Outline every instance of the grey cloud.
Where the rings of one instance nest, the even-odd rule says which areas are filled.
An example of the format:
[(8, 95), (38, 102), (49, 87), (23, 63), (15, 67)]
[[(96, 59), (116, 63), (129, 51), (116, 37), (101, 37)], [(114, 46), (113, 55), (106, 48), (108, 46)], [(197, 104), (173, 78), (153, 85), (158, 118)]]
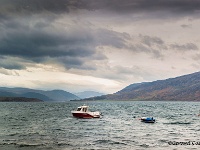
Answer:
[[(62, 65), (67, 69), (75, 68), (80, 69), (96, 70), (92, 62), (106, 60), (107, 58), (102, 52), (95, 49), (99, 46), (103, 45), (103, 46), (107, 45), (112, 46), (118, 48), (125, 46), (124, 39), (128, 37), (128, 34), (116, 32), (104, 29), (92, 29), (89, 27), (83, 27), (76, 24), (73, 26), (69, 26), (57, 27), (54, 21), (53, 22), (46, 20), (49, 22), (44, 23), (44, 19), (38, 18), (25, 18), (20, 20), (14, 19), (6, 20), (0, 24), (0, 33), (1, 31), (0, 40), (0, 55), (7, 57), (15, 57), (27, 60), (32, 63), (56, 63)], [(11, 69), (21, 69), (26, 68), (18, 64), (12, 65), (8, 63), (7, 65), (1, 63), (0, 66), (4, 68)]]
[[(3, 34), (1, 35), (0, 36), (1, 43), (0, 48), (0, 53), (4, 55), (14, 55), (19, 56), (23, 55), (29, 57), (47, 56), (52, 57), (65, 55), (69, 55), (73, 56), (78, 54), (81, 56), (88, 55), (93, 52), (84, 48), (85, 47), (80, 47), (81, 45), (86, 46), (90, 45), (90, 41), (92, 41), (92, 37), (87, 32), (83, 33), (75, 33), (80, 31), (72, 31), (66, 32), (50, 26), (46, 29), (42, 29), (34, 27), (30, 27), (30, 25), (29, 24), (25, 25), (23, 24), (22, 26), (11, 29), (5, 25), (5, 27), (4, 28), (0, 28)], [(78, 49), (80, 51), (75, 51)], [(85, 43), (88, 44), (88, 45), (85, 45)]]
[(97, 40), (97, 41), (100, 46), (103, 45), (111, 46), (121, 49), (119, 48), (127, 47), (126, 40), (130, 40), (131, 39), (129, 34), (127, 33), (120, 33), (115, 31), (104, 29), (99, 29), (96, 31), (96, 35), (98, 35)]
[(165, 44), (164, 43), (164, 42), (161, 38), (155, 37), (145, 36), (141, 35), (139, 36), (141, 39), (143, 44), (144, 44), (150, 47), (156, 45), (156, 46), (161, 45)]
[(153, 58), (160, 59), (162, 60), (164, 58), (164, 54), (162, 54), (162, 52), (158, 50), (153, 50), (155, 49), (152, 50)]
[[(1, 0), (0, 3), (0, 14), (8, 14), (16, 15), (20, 14), (20, 15), (24, 14), (35, 13), (40, 13), (44, 11), (49, 11), (55, 13), (59, 13), (65, 11), (65, 12), (69, 12), (70, 3), (74, 1), (72, 0), (27, 0), (29, 1), (25, 0)], [(74, 5), (76, 5), (75, 3)]]
[(19, 76), (19, 73), (15, 71), (11, 71), (3, 68), (0, 68), (0, 74), (8, 75)]
[(0, 74), (8, 75), (12, 75), (13, 74), (9, 71), (5, 69), (1, 69), (0, 67)]
[(167, 50), (168, 48), (167, 44), (165, 44), (165, 43), (161, 38), (152, 36), (144, 35), (139, 34), (141, 35), (135, 38), (139, 41), (138, 42), (132, 43), (129, 47), (128, 49), (134, 52), (139, 53), (145, 53), (151, 56), (152, 58), (157, 59), (163, 59), (164, 57), (163, 51)]
[(19, 70), (25, 69), (27, 68), (23, 65), (15, 62), (16, 63), (3, 63), (5, 62), (2, 63), (1, 61), (0, 66), (0, 67), (10, 70), (14, 69)]
[[(23, 20), (24, 19), (16, 20), (18, 19), (11, 20), (7, 20), (0, 24), (0, 30), (1, 33), (0, 38), (0, 55), (3, 56), (16, 57), (24, 59), (37, 63), (43, 63), (49, 59), (57, 59), (58, 62), (63, 60), (63, 64), (67, 63), (70, 67), (76, 66), (80, 66), (85, 63), (79, 58), (83, 58), (93, 60), (95, 59), (96, 55), (95, 44), (94, 46), (93, 36), (88, 28), (78, 27), (80, 26), (74, 27), (70, 27), (70, 30), (65, 30), (63, 26), (61, 29), (52, 24), (55, 22), (48, 22), (49, 25), (45, 24), (42, 20), (41, 24), (39, 21), (31, 19), (27, 19)], [(23, 67), (18, 64), (12, 65), (8, 63), (7, 65), (2, 63), (1, 62), (0, 66), (9, 69), (22, 69)], [(65, 57), (65, 60), (58, 58)], [(101, 57), (102, 59), (106, 59), (106, 57)]]
[(55, 61), (57, 62), (55, 63), (59, 63), (61, 64), (67, 69), (74, 69), (72, 68), (83, 70), (96, 70), (95, 66), (93, 65), (89, 65), (85, 62), (88, 62), (87, 58), (86, 60), (82, 58), (65, 57), (59, 57), (59, 59)]
[(26, 69), (26, 64), (25, 66), (24, 62), (20, 62), (18, 59), (9, 57), (5, 57), (1, 56), (0, 59), (0, 68), (9, 69), (7, 70), (12, 70), (16, 69), (19, 70)]
[[(30, 16), (32, 17), (16, 18), (17, 19), (10, 18), (0, 23), (0, 33), (1, 31), (0, 40), (0, 55), (4, 56), (17, 57), (26, 60), (28, 60), (33, 63), (44, 63), (46, 62), (59, 64), (63, 66), (67, 69), (74, 69), (72, 68), (87, 70), (95, 70), (94, 61), (100, 61), (107, 60), (107, 57), (102, 53), (98, 47), (105, 46), (113, 47), (117, 49), (128, 49), (135, 52), (144, 52), (154, 57), (159, 59), (164, 57), (163, 50), (167, 50), (169, 47), (173, 49), (178, 49), (182, 48), (186, 50), (186, 48), (193, 50), (198, 48), (195, 44), (191, 43), (183, 45), (171, 44), (173, 45), (169, 46), (159, 37), (154, 37), (146, 35), (140, 35), (136, 38), (138, 38), (139, 42), (134, 43), (134, 39), (127, 33), (122, 33), (112, 30), (105, 29), (101, 28), (93, 28), (90, 26), (86, 26), (82, 25), (82, 22), (74, 23), (70, 22), (61, 25), (54, 20), (48, 19), (38, 16)], [(0, 64), (3, 68), (18, 69), (23, 69), (24, 66), (19, 66), (22, 64), (6, 66), (5, 64)], [(62, 17), (57, 19), (63, 19)]]
[[(26, 22), (20, 23), (20, 21), (12, 20), (14, 21), (5, 22), (0, 28), (1, 33), (0, 38), (1, 42), (0, 49), (0, 54), (5, 55), (17, 56), (28, 57), (41, 57), (46, 56), (50, 57), (69, 56), (73, 56), (84, 57), (91, 56), (96, 54), (95, 47), (103, 45), (112, 46), (117, 48), (121, 48), (126, 46), (126, 40), (130, 40), (130, 36), (126, 33), (121, 33), (105, 29), (93, 29), (85, 27), (81, 27), (77, 25), (74, 27), (67, 27), (66, 31), (65, 26), (60, 29), (59, 27), (51, 26), (51, 22), (48, 22), (48, 26), (42, 22), (37, 22), (34, 26), (30, 26), (31, 22), (30, 24)], [(105, 58), (101, 53), (101, 58)]]
[(49, 22), (44, 20), (44, 21), (37, 22), (34, 26), (36, 28), (40, 29), (44, 29), (44, 28), (49, 26)]
[(109, 11), (113, 11), (117, 13), (137, 13), (152, 12), (156, 12), (161, 11), (173, 13), (177, 15), (178, 14), (184, 15), (186, 13), (199, 13), (196, 11), (200, 10), (200, 1), (196, 0), (122, 0), (124, 1), (118, 0), (108, 0), (110, 1), (105, 0), (97, 1), (91, 0), (87, 1), (83, 0), (82, 2), (84, 3), (81, 3), (86, 5), (81, 7), (84, 7), (93, 10), (99, 9), (103, 9)]
[(172, 44), (171, 43), (170, 48), (177, 50), (185, 51), (194, 50), (198, 50), (198, 46), (193, 43), (189, 43), (182, 45), (176, 44)]
[(140, 35), (136, 38), (139, 39), (139, 42), (133, 43), (132, 44), (129, 48), (129, 50), (130, 50), (137, 53), (145, 53), (150, 55), (155, 59), (159, 59), (163, 60), (165, 57), (165, 51), (169, 50), (171, 51), (182, 52), (191, 51), (195, 51), (199, 49), (197, 45), (195, 43), (177, 44), (178, 43), (172, 44), (167, 44), (167, 42), (163, 41), (160, 37), (156, 37), (145, 35)]
[(190, 24), (182, 24), (181, 27), (184, 28), (191, 28), (193, 26)]
[(144, 36), (140, 35), (141, 41), (141, 43), (147, 46), (148, 46), (149, 52), (152, 54), (153, 58), (162, 59), (164, 58), (164, 54), (162, 54), (163, 49), (164, 50), (167, 50), (168, 49), (166, 44), (165, 43), (161, 38), (157, 37)]
[(137, 52), (142, 52), (149, 53), (150, 52), (150, 48), (149, 48), (146, 46), (140, 43), (136, 43), (136, 44), (131, 45), (129, 49), (132, 51)]

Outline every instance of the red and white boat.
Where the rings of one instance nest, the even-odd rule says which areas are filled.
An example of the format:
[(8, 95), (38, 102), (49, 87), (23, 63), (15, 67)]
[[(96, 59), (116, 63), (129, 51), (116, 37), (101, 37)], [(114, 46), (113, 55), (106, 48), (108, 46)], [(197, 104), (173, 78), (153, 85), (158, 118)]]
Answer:
[(91, 112), (89, 111), (89, 107), (84, 105), (85, 106), (82, 106), (78, 107), (76, 111), (71, 111), (72, 115), (77, 118), (100, 118), (100, 112), (96, 111), (97, 112)]

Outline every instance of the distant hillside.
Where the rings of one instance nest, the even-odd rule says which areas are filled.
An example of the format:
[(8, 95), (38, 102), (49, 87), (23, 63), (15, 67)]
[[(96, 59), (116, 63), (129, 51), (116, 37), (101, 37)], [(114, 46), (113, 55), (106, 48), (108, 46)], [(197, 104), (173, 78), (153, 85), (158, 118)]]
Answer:
[(14, 93), (5, 91), (1, 90), (3, 91), (0, 91), (0, 97), (7, 97), (9, 94), (9, 97), (17, 97), (18, 95)]
[(73, 94), (62, 90), (57, 90), (47, 91), (39, 90), (24, 88), (14, 88), (0, 87), (0, 96), (3, 97), (20, 97), (33, 98), (40, 99), (44, 101), (67, 101), (76, 99), (80, 99), (80, 98)]
[(43, 94), (49, 97), (54, 100), (61, 101), (72, 100), (76, 99), (80, 99), (80, 98), (73, 94), (62, 90), (54, 90), (50, 91), (45, 91)]
[(0, 102), (43, 102), (43, 101), (38, 99), (32, 98), (18, 97), (0, 97)]
[(116, 93), (97, 97), (87, 99), (90, 100), (94, 100), (92, 99), (99, 100), (106, 100), (104, 99), (113, 100), (149, 100), (170, 101), (200, 101), (200, 72), (196, 72), (196, 73), (191, 74), (169, 79), (164, 80), (160, 80), (152, 82), (147, 82), (135, 84), (132, 84), (128, 86), (120, 91)]
[(28, 93), (20, 94), (19, 95), (19, 96), (29, 98), (36, 98), (46, 101), (53, 101), (53, 100), (46, 96), (42, 94), (34, 92), (26, 92)]
[(104, 95), (106, 94), (102, 93), (101, 93), (93, 91), (86, 91), (77, 93), (74, 94), (83, 99), (85, 98), (94, 97)]

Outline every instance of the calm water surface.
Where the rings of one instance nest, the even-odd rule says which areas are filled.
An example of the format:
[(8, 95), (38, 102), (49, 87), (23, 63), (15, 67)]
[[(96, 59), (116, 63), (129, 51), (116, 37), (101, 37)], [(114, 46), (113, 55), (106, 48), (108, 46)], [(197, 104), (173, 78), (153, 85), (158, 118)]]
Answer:
[[(200, 103), (196, 102), (144, 102), (118, 101), (116, 102), (111, 101), (107, 102), (87, 102), (86, 105), (89, 105), (91, 110), (98, 110), (104, 115), (99, 119), (77, 119), (72, 117), (71, 111), (84, 103), (77, 102), (57, 103), (0, 103), (0, 150), (78, 150), (89, 150), (93, 149), (102, 150), (118, 150), (116, 149), (128, 150), (132, 149), (137, 150), (147, 149), (152, 150), (167, 150), (172, 149), (176, 150), (191, 149), (200, 149), (200, 119), (197, 115), (200, 109)], [(140, 122), (139, 118), (143, 116), (152, 117), (156, 118), (156, 123), (150, 124)], [(189, 145), (169, 145), (169, 142), (188, 142)]]

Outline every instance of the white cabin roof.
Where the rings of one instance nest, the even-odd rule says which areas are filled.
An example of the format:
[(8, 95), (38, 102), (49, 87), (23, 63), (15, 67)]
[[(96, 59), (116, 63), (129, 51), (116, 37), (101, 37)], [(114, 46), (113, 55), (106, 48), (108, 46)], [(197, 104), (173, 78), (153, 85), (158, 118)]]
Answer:
[(84, 106), (86, 105), (82, 106), (77, 107), (79, 108), (88, 108), (90, 106)]

